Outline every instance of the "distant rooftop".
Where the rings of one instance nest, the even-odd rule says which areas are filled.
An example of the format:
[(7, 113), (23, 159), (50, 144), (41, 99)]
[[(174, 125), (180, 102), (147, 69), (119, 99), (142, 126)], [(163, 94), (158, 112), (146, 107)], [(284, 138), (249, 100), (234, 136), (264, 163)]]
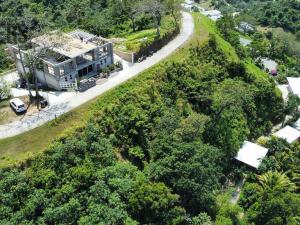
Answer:
[(287, 77), (287, 82), (288, 80), (289, 87), (291, 90), (293, 94), (300, 96), (300, 78), (294, 77)]
[(216, 21), (221, 18), (222, 18), (222, 13), (218, 10), (209, 10), (207, 11), (203, 11), (202, 14), (206, 16), (207, 16), (214, 21)]
[(95, 38), (96, 38), (96, 36), (87, 32), (80, 30), (75, 30), (69, 33), (69, 35), (73, 37), (81, 40), (82, 39), (84, 41), (90, 41)]
[(292, 143), (296, 141), (300, 138), (300, 131), (290, 126), (287, 126), (273, 134), (275, 136), (279, 138), (284, 139), (289, 143)]
[(248, 165), (257, 169), (261, 163), (262, 159), (267, 155), (268, 149), (254, 143), (247, 141), (245, 141), (242, 147), (235, 158), (236, 159)]
[(300, 130), (300, 117), (293, 125), (293, 127), (297, 129), (298, 130)]
[(265, 68), (269, 70), (270, 72), (274, 70), (278, 70), (277, 69), (278, 64), (273, 60), (266, 58), (262, 58), (261, 60), (264, 67)]
[(56, 31), (37, 37), (33, 39), (32, 38), (32, 43), (34, 43), (38, 45), (44, 47), (42, 46), (50, 47), (50, 49), (62, 55), (66, 56), (70, 58), (74, 58), (81, 55), (86, 53), (94, 49), (97, 45), (88, 41), (91, 39), (89, 38), (96, 37), (92, 35), (85, 32), (80, 33), (84, 37), (79, 36), (79, 31), (78, 30), (69, 34)]
[(241, 37), (240, 36), (239, 40), (242, 46), (247, 46), (251, 44), (252, 42), (252, 40)]

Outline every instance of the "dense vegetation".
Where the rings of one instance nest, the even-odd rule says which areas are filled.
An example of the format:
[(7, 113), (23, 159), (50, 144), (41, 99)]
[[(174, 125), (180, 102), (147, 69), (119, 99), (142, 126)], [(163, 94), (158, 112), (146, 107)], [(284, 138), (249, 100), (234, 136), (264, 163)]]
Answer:
[(292, 144), (288, 144), (286, 141), (273, 138), (267, 140), (263, 139), (259, 142), (269, 149), (269, 155), (264, 160), (259, 172), (261, 174), (257, 177), (253, 174), (248, 174), (248, 178), (243, 190), (240, 203), (246, 210), (247, 216), (250, 222), (254, 222), (256, 224), (264, 224), (268, 225), (279, 224), (299, 224), (300, 220), (300, 194), (299, 196), (300, 178), (299, 168), (300, 162), (300, 147), (298, 143)]
[(220, 224), (226, 221), (247, 220), (238, 216), (232, 212), (240, 212), (241, 207), (228, 205), (224, 206), (218, 194), (227, 183), (235, 167), (231, 161), (244, 139), (257, 137), (269, 131), (273, 123), (281, 116), (282, 100), (273, 82), (266, 74), (259, 72), (255, 66), (238, 58), (233, 48), (212, 29), (213, 34), (205, 44), (192, 47), (186, 59), (179, 62), (171, 62), (152, 71), (145, 82), (130, 89), (119, 89), (118, 98), (114, 98), (110, 103), (105, 105), (99, 100), (93, 107), (93, 112), (89, 123), (71, 133), (67, 132), (48, 148), (46, 152), (16, 168), (3, 169), (0, 173), (0, 221), (6, 224), (36, 223), (44, 224), (188, 224), (193, 220), (193, 224), (209, 224), (210, 216)]
[[(286, 77), (298, 77), (300, 73), (300, 37), (299, 28), (300, 5), (299, 1), (290, 0), (284, 1), (281, 0), (277, 1), (228, 1), (226, 4), (222, 1), (214, 1), (215, 6), (220, 8), (225, 13), (225, 17), (218, 22), (218, 25), (225, 39), (235, 46), (240, 57), (250, 57), (263, 69), (259, 59), (266, 57), (275, 60), (278, 64), (279, 77), (276, 78), (279, 83), (286, 83)], [(245, 34), (238, 33), (236, 29), (240, 24), (240, 22), (247, 22), (255, 28), (253, 32)], [(247, 51), (240, 46), (239, 41), (240, 36), (245, 36), (253, 42), (248, 47)], [(240, 11), (240, 14), (233, 17), (230, 14), (235, 11)], [(264, 22), (272, 19), (273, 22)], [(272, 11), (272, 16), (268, 15)]]
[(226, 0), (228, 1), (220, 0), (214, 0), (213, 3), (216, 7), (221, 9), (227, 12), (232, 12), (235, 10), (242, 11), (243, 16), (251, 18), (252, 22), (257, 24), (261, 24), (262, 26), (281, 27), (285, 30), (294, 33), (300, 32), (300, 2), (297, 0), (275, 0), (277, 1), (269, 0), (259, 0), (261, 1), (253, 0), (246, 1), (244, 0)]

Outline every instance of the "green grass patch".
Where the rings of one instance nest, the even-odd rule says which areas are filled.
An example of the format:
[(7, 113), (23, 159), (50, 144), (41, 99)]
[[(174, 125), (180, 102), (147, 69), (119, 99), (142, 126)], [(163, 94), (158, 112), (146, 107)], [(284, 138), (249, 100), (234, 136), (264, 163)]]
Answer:
[(219, 33), (216, 26), (216, 23), (207, 17), (203, 15), (200, 15), (201, 20), (203, 20), (204, 27), (210, 34), (214, 34), (218, 43), (219, 46), (230, 59), (234, 61), (238, 61), (239, 59), (234, 48), (234, 47), (231, 46), (231, 44), (224, 40)]
[[(148, 45), (149, 45), (155, 41), (157, 37), (155, 28), (150, 28), (152, 29), (148, 29), (134, 32), (125, 33), (119, 36), (119, 38), (124, 38), (125, 40), (115, 45), (120, 50), (127, 52), (137, 52), (142, 48)], [(161, 38), (162, 37), (168, 33), (174, 31), (176, 27), (172, 17), (168, 16), (164, 16), (162, 20), (160, 30), (161, 34)]]

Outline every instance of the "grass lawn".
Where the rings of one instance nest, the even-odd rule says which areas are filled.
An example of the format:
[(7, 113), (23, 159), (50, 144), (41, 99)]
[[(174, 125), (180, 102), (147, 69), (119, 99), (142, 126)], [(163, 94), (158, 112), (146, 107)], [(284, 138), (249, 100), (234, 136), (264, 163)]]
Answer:
[(68, 132), (65, 130), (71, 130), (84, 125), (90, 116), (90, 112), (96, 100), (103, 105), (112, 100), (117, 98), (128, 89), (140, 85), (151, 76), (153, 71), (157, 68), (164, 65), (168, 61), (178, 61), (183, 60), (185, 56), (187, 56), (189, 50), (188, 46), (204, 42), (208, 37), (210, 25), (212, 25), (208, 19), (198, 13), (194, 13), (193, 15), (195, 23), (195, 31), (193, 37), (185, 44), (166, 59), (129, 81), (109, 91), (89, 102), (58, 118), (57, 121), (51, 121), (37, 128), (22, 134), (13, 137), (0, 140), (0, 167), (10, 166), (42, 152), (45, 149), (59, 136)]
[[(152, 29), (148, 29), (134, 32), (126, 33), (125, 33), (118, 37), (119, 38), (124, 38), (124, 40), (119, 43), (118, 43), (114, 46), (120, 50), (127, 52), (137, 52), (142, 48), (140, 47), (146, 46), (152, 43), (156, 38), (156, 29), (154, 28), (150, 28)], [(160, 29), (161, 35), (162, 36), (163, 36), (167, 33), (175, 29), (175, 26), (173, 18), (169, 16), (165, 16), (162, 20)]]

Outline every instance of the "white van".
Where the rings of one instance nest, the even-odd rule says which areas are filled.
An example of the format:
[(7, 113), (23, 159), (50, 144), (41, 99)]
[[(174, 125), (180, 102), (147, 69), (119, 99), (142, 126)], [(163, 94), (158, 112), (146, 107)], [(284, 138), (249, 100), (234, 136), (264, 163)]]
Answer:
[(27, 110), (25, 105), (23, 101), (18, 98), (15, 98), (10, 100), (10, 105), (14, 110), (15, 112), (19, 113), (26, 112), (26, 110)]

